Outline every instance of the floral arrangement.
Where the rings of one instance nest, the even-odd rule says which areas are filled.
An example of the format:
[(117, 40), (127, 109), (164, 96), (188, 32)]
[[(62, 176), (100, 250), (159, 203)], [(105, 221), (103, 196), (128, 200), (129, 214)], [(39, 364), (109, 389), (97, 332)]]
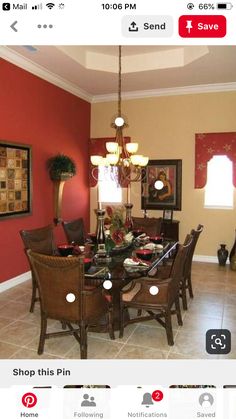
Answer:
[(111, 238), (117, 246), (118, 245), (122, 245), (125, 240), (125, 235), (126, 237), (127, 230), (125, 226), (125, 208), (122, 206), (107, 206), (106, 209), (107, 216), (105, 219), (105, 225), (110, 232)]

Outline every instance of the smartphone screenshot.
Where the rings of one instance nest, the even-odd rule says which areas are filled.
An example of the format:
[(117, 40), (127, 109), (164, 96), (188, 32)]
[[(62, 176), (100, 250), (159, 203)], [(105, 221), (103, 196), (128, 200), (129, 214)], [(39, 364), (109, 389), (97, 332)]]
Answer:
[(142, 1), (39, 1), (27, 0), (21, 3), (0, 1), (0, 343), (0, 413), (5, 419), (36, 418), (64, 419), (81, 418), (147, 418), (194, 419), (201, 418), (232, 419), (236, 418), (236, 326), (236, 229), (235, 216), (236, 194), (236, 61), (235, 2)]

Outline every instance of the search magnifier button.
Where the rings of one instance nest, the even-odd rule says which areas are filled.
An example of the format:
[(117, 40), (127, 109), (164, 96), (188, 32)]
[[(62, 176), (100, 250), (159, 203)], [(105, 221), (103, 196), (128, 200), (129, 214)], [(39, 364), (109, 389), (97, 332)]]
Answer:
[(218, 355), (225, 354), (229, 354), (231, 350), (231, 333), (229, 330), (225, 329), (211, 329), (207, 331), (206, 336), (206, 352), (210, 354)]

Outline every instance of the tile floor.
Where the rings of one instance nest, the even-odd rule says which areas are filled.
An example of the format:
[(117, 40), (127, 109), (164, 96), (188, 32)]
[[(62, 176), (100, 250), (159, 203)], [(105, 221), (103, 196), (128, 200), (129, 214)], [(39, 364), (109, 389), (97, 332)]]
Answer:
[[(189, 308), (187, 312), (183, 312), (183, 326), (179, 327), (173, 316), (174, 337), (175, 343), (173, 347), (168, 347), (165, 330), (154, 320), (145, 323), (135, 324), (126, 327), (123, 339), (119, 339), (117, 331), (115, 341), (110, 341), (108, 334), (89, 333), (88, 346), (88, 358), (93, 359), (182, 359), (187, 358), (191, 359), (208, 358), (236, 358), (236, 339), (232, 339), (232, 350), (229, 355), (213, 356), (205, 353), (205, 332), (211, 328), (227, 328), (231, 330), (233, 337), (236, 332), (236, 274), (227, 267), (220, 267), (216, 264), (198, 263), (194, 261), (192, 271), (192, 278), (194, 289), (194, 299), (189, 302)], [(37, 350), (39, 335), (40, 315), (38, 302), (33, 313), (29, 313), (29, 308), (31, 293), (31, 280), (12, 289), (0, 294), (0, 358), (37, 359), (52, 359), (56, 358), (79, 359), (80, 355), (79, 346), (74, 337), (70, 336), (46, 340), (44, 354), (40, 356), (37, 355)], [(60, 322), (50, 321), (49, 326), (52, 331), (61, 330)]]

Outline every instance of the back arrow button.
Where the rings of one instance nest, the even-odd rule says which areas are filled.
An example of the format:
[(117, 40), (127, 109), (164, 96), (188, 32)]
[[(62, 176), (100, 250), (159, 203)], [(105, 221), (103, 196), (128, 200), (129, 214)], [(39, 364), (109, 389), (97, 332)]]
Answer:
[(19, 21), (14, 21), (10, 26), (10, 27), (13, 31), (18, 32), (18, 28), (17, 30), (15, 26), (18, 22)]

